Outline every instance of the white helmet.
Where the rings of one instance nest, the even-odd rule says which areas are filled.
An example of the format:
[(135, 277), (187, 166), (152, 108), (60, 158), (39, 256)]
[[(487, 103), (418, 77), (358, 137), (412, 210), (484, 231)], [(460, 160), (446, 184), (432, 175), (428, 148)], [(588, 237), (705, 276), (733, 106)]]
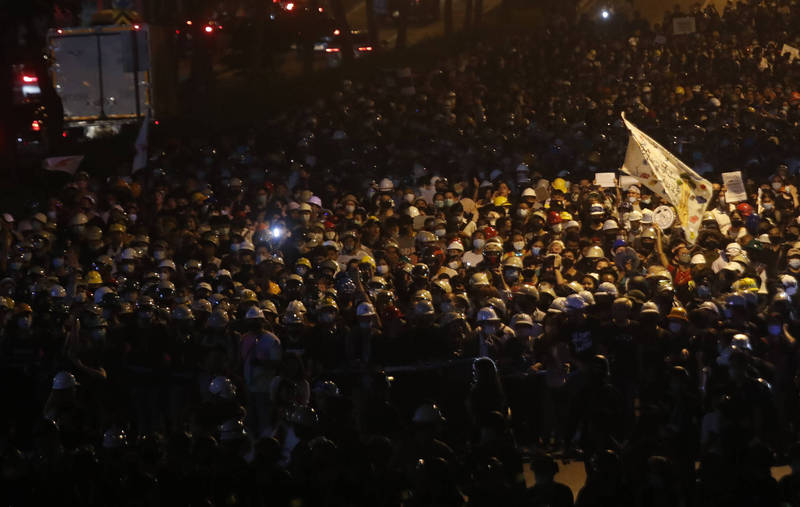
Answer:
[(95, 290), (94, 295), (94, 304), (100, 304), (103, 298), (106, 294), (113, 293), (113, 289), (106, 286), (102, 286)]
[(239, 244), (239, 249), (238, 247), (239, 252), (254, 252), (255, 248), (252, 242), (248, 240), (244, 240), (240, 243)]
[(74, 376), (70, 373), (66, 371), (61, 371), (56, 374), (53, 379), (52, 386), (52, 390), (64, 390), (69, 389), (75, 387), (79, 385)]
[(412, 420), (414, 423), (423, 424), (440, 423), (446, 421), (441, 411), (437, 405), (433, 403), (428, 403), (418, 407), (415, 412)]
[(247, 311), (245, 315), (245, 319), (255, 319), (264, 320), (263, 310), (255, 306), (251, 306)]
[(176, 271), (176, 265), (174, 261), (170, 259), (163, 259), (159, 264), (159, 269), (166, 268), (170, 268), (173, 272)]
[(62, 298), (66, 297), (66, 291), (63, 286), (56, 284), (50, 288), (50, 297), (55, 298)]
[(471, 287), (476, 287), (489, 286), (489, 280), (488, 275), (484, 272), (476, 272), (471, 276), (470, 283)]
[(219, 427), (220, 441), (224, 442), (227, 441), (237, 440), (246, 436), (248, 436), (243, 423), (238, 420), (231, 419), (224, 422)]
[(289, 303), (283, 316), (283, 322), (286, 324), (295, 324), (302, 323), (305, 315), (307, 311), (304, 305), (300, 300), (294, 300)]
[(500, 320), (495, 311), (493, 307), (484, 307), (479, 310), (477, 316), (477, 322), (482, 322), (486, 321), (495, 322), (501, 321)]
[(358, 317), (370, 317), (376, 315), (375, 309), (373, 305), (367, 302), (363, 302), (358, 305), (356, 313)]
[(784, 274), (780, 276), (780, 281), (784, 288), (784, 290), (789, 297), (793, 296), (797, 291), (797, 279), (793, 276), (788, 274)]
[(378, 190), (381, 192), (390, 192), (394, 189), (394, 185), (392, 181), (388, 178), (384, 178), (379, 182), (378, 186)]
[(409, 206), (406, 211), (406, 214), (413, 219), (414, 218), (419, 217), (420, 213), (417, 207), (413, 206)]
[(211, 394), (219, 396), (226, 399), (232, 399), (236, 394), (236, 389), (235, 387), (229, 378), (222, 376), (215, 376), (212, 380), (209, 386), (209, 391)]
[(125, 261), (134, 261), (138, 258), (137, 257), (136, 251), (132, 248), (126, 248), (121, 252), (120, 259), (120, 260)]

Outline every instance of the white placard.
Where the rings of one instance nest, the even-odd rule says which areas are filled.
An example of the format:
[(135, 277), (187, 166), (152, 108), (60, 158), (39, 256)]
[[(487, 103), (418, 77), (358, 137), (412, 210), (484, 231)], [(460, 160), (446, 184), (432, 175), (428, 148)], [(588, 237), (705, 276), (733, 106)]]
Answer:
[(673, 224), (675, 219), (675, 214), (671, 207), (665, 205), (661, 205), (656, 208), (653, 212), (653, 222), (662, 230), (666, 230), (670, 228)]
[(686, 16), (688, 17), (673, 18), (673, 31), (674, 35), (680, 35), (694, 33), (696, 30), (696, 24), (694, 16)]
[(640, 184), (639, 180), (633, 176), (627, 175), (620, 175), (620, 185), (623, 190), (627, 190), (629, 188), (634, 185), (639, 186)]
[(602, 172), (598, 173), (595, 173), (595, 185), (606, 188), (615, 187), (616, 185), (616, 174), (613, 172)]
[(747, 194), (740, 171), (736, 171), (734, 172), (727, 172), (722, 174), (723, 182), (726, 188), (725, 199), (729, 203), (745, 201), (747, 200)]

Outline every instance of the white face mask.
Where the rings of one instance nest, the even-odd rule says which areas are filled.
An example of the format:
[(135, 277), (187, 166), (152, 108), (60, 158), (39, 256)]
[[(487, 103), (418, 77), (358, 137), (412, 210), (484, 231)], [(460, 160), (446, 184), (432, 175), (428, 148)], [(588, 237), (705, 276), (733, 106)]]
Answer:
[(771, 183), (771, 185), (774, 190), (780, 190), (780, 189), (782, 186), (782, 182), (778, 181), (776, 181)]
[(479, 249), (483, 248), (483, 247), (485, 244), (485, 240), (481, 239), (474, 239), (472, 243), (474, 248)]
[(800, 258), (792, 258), (788, 260), (788, 264), (791, 268), (796, 269), (800, 268)]
[(437, 237), (440, 238), (445, 236), (446, 234), (446, 229), (436, 229), (434, 232)]
[(634, 203), (639, 200), (638, 197), (634, 196), (630, 196), (629, 195), (628, 200), (630, 203)]
[(355, 210), (355, 206), (353, 205), (346, 205), (345, 207), (345, 211), (349, 214), (353, 213)]
[(414, 202), (415, 196), (414, 194), (405, 194), (404, 197), (405, 199), (409, 204)]
[(451, 260), (448, 264), (449, 269), (457, 270), (460, 266), (460, 262), (456, 260), (452, 261)]
[(524, 247), (525, 243), (522, 241), (517, 241), (512, 243), (514, 250), (518, 251), (522, 251)]
[(383, 275), (387, 274), (389, 271), (389, 266), (384, 264), (381, 264), (377, 266), (376, 270), (378, 274)]
[(527, 216), (529, 212), (529, 210), (525, 208), (521, 208), (517, 210), (517, 215), (521, 218), (523, 218)]

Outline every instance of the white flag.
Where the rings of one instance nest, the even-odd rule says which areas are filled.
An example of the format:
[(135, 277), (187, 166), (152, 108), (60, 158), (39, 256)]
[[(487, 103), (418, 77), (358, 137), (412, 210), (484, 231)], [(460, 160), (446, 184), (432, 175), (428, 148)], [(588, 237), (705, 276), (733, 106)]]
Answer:
[(132, 174), (146, 167), (147, 163), (148, 147), (148, 137), (150, 118), (150, 111), (148, 109), (139, 131), (136, 141), (135, 146), (136, 151), (132, 166)]
[(72, 156), (52, 157), (48, 158), (43, 161), (43, 169), (50, 171), (59, 171), (74, 175), (85, 156), (79, 155), (81, 156)]
[(629, 144), (622, 170), (627, 173), (638, 178), (647, 187), (670, 202), (676, 209), (677, 216), (684, 230), (687, 239), (690, 244), (695, 243), (705, 210), (712, 195), (712, 184), (695, 172), (676, 157), (628, 121), (623, 114), (623, 119), (630, 132)]

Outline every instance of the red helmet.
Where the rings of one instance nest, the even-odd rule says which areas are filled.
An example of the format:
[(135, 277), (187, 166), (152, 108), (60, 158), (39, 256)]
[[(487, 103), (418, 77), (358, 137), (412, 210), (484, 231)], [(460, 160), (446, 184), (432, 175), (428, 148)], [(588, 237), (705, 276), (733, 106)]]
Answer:
[(744, 202), (737, 204), (736, 208), (740, 213), (746, 217), (752, 215), (753, 211), (753, 207), (749, 204), (745, 202)]
[(562, 223), (562, 218), (560, 213), (556, 211), (550, 211), (548, 214), (548, 223), (551, 225), (558, 224)]
[(497, 236), (497, 232), (495, 228), (491, 226), (486, 226), (483, 231), (484, 233), (485, 240), (487, 241)]

